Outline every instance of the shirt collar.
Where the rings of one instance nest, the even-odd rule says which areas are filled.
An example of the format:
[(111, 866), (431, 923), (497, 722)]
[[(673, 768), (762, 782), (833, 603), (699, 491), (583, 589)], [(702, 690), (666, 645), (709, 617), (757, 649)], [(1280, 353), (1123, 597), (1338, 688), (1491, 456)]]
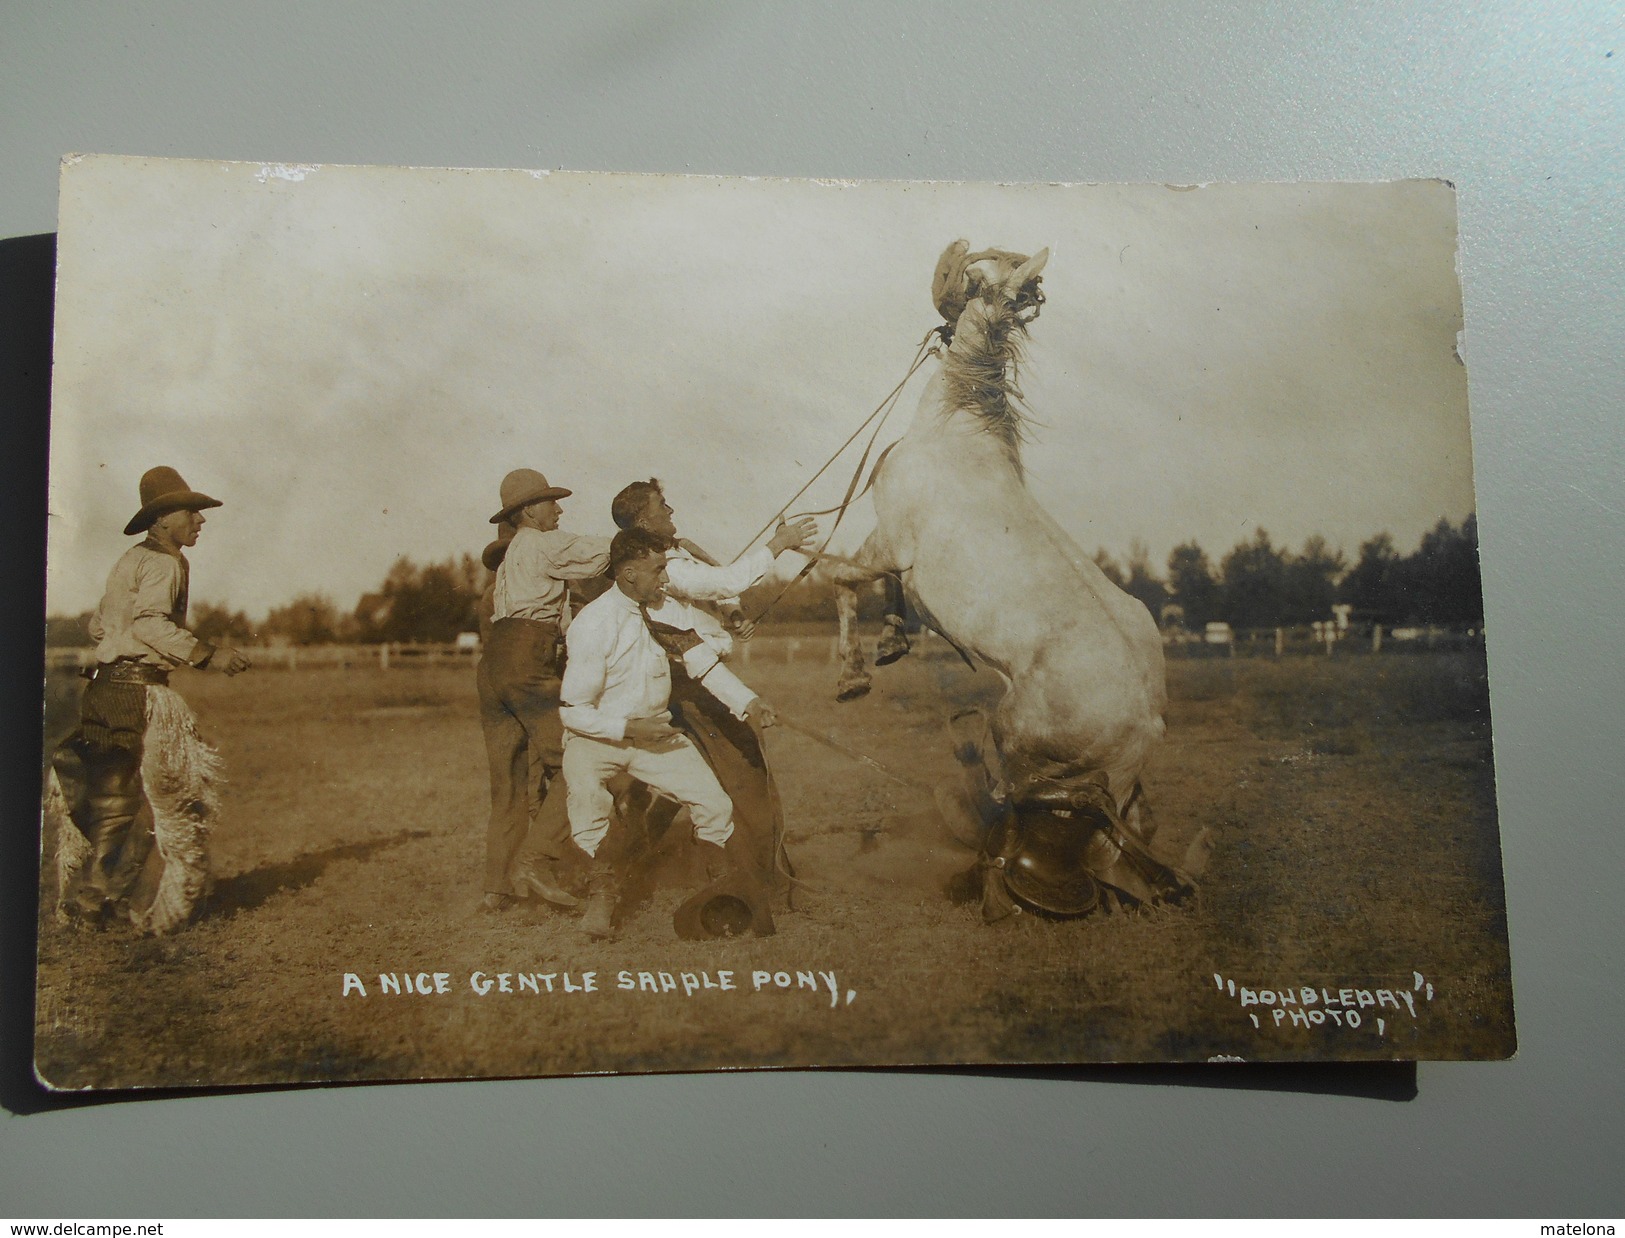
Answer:
[(139, 545), (143, 548), (154, 552), (164, 554), (185, 562), (185, 558), (180, 552), (178, 548), (170, 548), (159, 542), (149, 534)]
[(634, 600), (621, 589), (618, 584), (612, 584), (607, 594), (613, 601), (613, 605), (624, 612), (634, 614), (639, 613), (642, 609), (641, 604)]

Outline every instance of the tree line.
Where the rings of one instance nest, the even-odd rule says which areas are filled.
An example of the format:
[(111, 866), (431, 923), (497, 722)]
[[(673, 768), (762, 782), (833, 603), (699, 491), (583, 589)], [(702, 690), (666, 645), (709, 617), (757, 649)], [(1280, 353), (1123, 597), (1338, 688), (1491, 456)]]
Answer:
[[(332, 644), (447, 643), (476, 628), (476, 604), (492, 576), (474, 556), (468, 554), (420, 566), (404, 555), (395, 561), (378, 587), (362, 595), (352, 610), (345, 611), (323, 593), (306, 593), (271, 611), (257, 624), (247, 614), (224, 605), (202, 603), (191, 608), (189, 627), (198, 638), (214, 643), (306, 645)], [(89, 645), (89, 612), (70, 618), (52, 618), (47, 622), (47, 645)]]
[[(1199, 630), (1209, 621), (1225, 621), (1237, 628), (1292, 626), (1330, 618), (1334, 603), (1348, 603), (1355, 623), (1478, 626), (1483, 619), (1475, 516), (1469, 514), (1459, 527), (1442, 518), (1410, 555), (1400, 555), (1390, 534), (1381, 533), (1362, 544), (1354, 564), (1317, 534), (1296, 551), (1276, 546), (1263, 528), (1237, 544), (1215, 564), (1194, 540), (1176, 546), (1159, 573), (1143, 543), (1134, 543), (1121, 563), (1103, 549), (1094, 556), (1105, 575), (1143, 603), (1163, 626)], [(322, 644), (447, 643), (476, 628), (476, 604), (492, 576), (472, 554), (465, 555), (421, 566), (403, 555), (391, 566), (383, 581), (346, 612), (324, 594), (304, 594), (273, 610), (259, 623), (226, 605), (200, 604), (191, 610), (191, 628), (209, 642), (309, 645)], [(742, 603), (752, 617), (772, 603), (770, 622), (831, 623), (835, 614), (833, 587), (809, 578), (791, 585), (773, 582), (747, 591)], [(88, 613), (47, 620), (47, 645), (89, 645)], [(859, 618), (870, 621), (881, 613), (878, 592), (860, 594)]]
[(1334, 604), (1348, 604), (1355, 624), (1482, 626), (1483, 612), (1476, 516), (1469, 514), (1458, 528), (1443, 518), (1422, 537), (1414, 553), (1400, 555), (1390, 534), (1382, 532), (1362, 544), (1352, 568), (1342, 553), (1316, 534), (1295, 552), (1275, 545), (1265, 529), (1238, 543), (1215, 566), (1195, 540), (1176, 546), (1168, 558), (1166, 576), (1158, 577), (1142, 544), (1133, 546), (1123, 566), (1101, 550), (1095, 559), (1107, 576), (1139, 600), (1167, 626), (1178, 624), (1197, 631), (1209, 622), (1222, 621), (1240, 629), (1301, 625), (1330, 618)]
[[(1143, 543), (1134, 542), (1121, 562), (1102, 547), (1093, 558), (1108, 578), (1144, 604), (1161, 625), (1199, 631), (1209, 622), (1224, 621), (1239, 629), (1297, 626), (1331, 618), (1334, 604), (1349, 604), (1352, 622), (1368, 626), (1438, 625), (1452, 628), (1483, 625), (1476, 517), (1469, 514), (1459, 526), (1441, 518), (1410, 555), (1400, 555), (1391, 535), (1383, 531), (1362, 544), (1354, 564), (1319, 535), (1311, 536), (1298, 550), (1277, 546), (1263, 528), (1236, 544), (1215, 563), (1195, 539), (1174, 547), (1160, 572)], [(833, 589), (808, 580), (792, 587), (772, 608), (775, 620), (827, 623), (834, 613)], [(783, 585), (762, 586), (746, 595), (747, 612), (764, 605), (782, 590)], [(879, 597), (866, 592), (860, 596), (860, 618), (879, 617)]]

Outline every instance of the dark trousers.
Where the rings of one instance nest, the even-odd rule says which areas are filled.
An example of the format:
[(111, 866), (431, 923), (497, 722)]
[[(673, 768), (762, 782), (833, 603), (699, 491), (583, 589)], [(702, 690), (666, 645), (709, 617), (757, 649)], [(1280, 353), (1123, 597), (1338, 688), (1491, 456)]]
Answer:
[(735, 832), (728, 844), (737, 864), (750, 870), (767, 888), (787, 895), (792, 871), (783, 850), (784, 821), (781, 802), (759, 736), (749, 723), (735, 718), (726, 706), (685, 673), (680, 663), (673, 663), (671, 707), (674, 722), (695, 744), (733, 803)]
[[(514, 894), (510, 872), (521, 849), (545, 859), (558, 860), (566, 855), (570, 836), (562, 781), (563, 731), (559, 715), (560, 671), (558, 664), (559, 636), (557, 626), (517, 618), (494, 622), (477, 671), (477, 688), (489, 765), (492, 808), (487, 834), (484, 886), (489, 893)], [(546, 792), (532, 823), (534, 796), (531, 761), (539, 763)]]
[(143, 811), (146, 805), (141, 776), (142, 745), (146, 726), (146, 691), (144, 685), (96, 679), (88, 684), (81, 702), (81, 725), (55, 753), (54, 764), (69, 800), (72, 820), (89, 841), (92, 853), (64, 896), (65, 902), (86, 915), (99, 915), (108, 904), (121, 911), (153, 845), (150, 814)]

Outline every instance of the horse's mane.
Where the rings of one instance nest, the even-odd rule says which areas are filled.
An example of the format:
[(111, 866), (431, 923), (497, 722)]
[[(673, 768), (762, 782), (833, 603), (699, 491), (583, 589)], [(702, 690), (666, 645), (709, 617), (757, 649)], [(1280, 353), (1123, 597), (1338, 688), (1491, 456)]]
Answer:
[(984, 430), (998, 438), (1020, 470), (1020, 443), (1026, 439), (1027, 414), (1023, 410), (1024, 398), (1019, 387), (1019, 368), (1025, 357), (1026, 327), (1018, 316), (1014, 304), (1001, 298), (976, 298), (966, 308), (955, 325), (953, 342), (944, 353), (942, 376), (949, 410), (965, 409), (981, 419)]

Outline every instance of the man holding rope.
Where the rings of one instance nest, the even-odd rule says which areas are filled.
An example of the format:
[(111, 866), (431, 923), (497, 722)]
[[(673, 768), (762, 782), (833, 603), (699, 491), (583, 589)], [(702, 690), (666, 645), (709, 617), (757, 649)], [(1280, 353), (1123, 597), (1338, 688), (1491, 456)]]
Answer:
[[(489, 760), (492, 809), (487, 834), (483, 910), (500, 913), (524, 891), (556, 906), (574, 907), (578, 900), (563, 887), (557, 867), (567, 857), (569, 836), (563, 796), (546, 793), (532, 820), (534, 789), (531, 760), (543, 767), (543, 785), (550, 790), (561, 770), (563, 733), (559, 717), (562, 634), (568, 623), (568, 584), (600, 575), (608, 561), (608, 540), (561, 531), (559, 500), (572, 494), (532, 469), (516, 469), (505, 476), (500, 487), (501, 508), (490, 522), (516, 528), (500, 557), (492, 592), (492, 620), (477, 672), (482, 726)], [(527, 858), (516, 870), (515, 862), (523, 848)]]
[(668, 595), (684, 601), (715, 604), (719, 616), (732, 633), (748, 640), (752, 625), (745, 620), (738, 595), (762, 580), (782, 553), (802, 551), (818, 537), (817, 523), (809, 516), (787, 523), (780, 521), (774, 535), (764, 546), (752, 548), (730, 565), (720, 565), (692, 542), (678, 536), (673, 511), (657, 478), (635, 482), (622, 489), (612, 501), (611, 516), (619, 529), (639, 528), (667, 542)]
[[(582, 610), (569, 630), (561, 713), (566, 732), (564, 764), (571, 834), (577, 846), (593, 860), (583, 930), (595, 938), (611, 937), (621, 884), (611, 865), (597, 854), (609, 828), (615, 801), (608, 784), (618, 775), (628, 774), (688, 808), (698, 843), (705, 851), (709, 885), (692, 904), (691, 916), (702, 931), (687, 934), (682, 910), (676, 927), (687, 936), (748, 929), (764, 936), (774, 930), (770, 912), (754, 898), (748, 872), (742, 884), (726, 885), (739, 867), (727, 846), (734, 833), (734, 805), (694, 743), (672, 725), (671, 696), (677, 669), (720, 703), (732, 720), (746, 727), (772, 725), (775, 711), (723, 666), (714, 651), (693, 629), (704, 621), (692, 606), (666, 597), (666, 540), (637, 529), (617, 533), (608, 556), (613, 588)], [(705, 923), (708, 906), (731, 902), (744, 908), (744, 919), (732, 923), (725, 905), (720, 919)]]
[[(696, 546), (678, 537), (672, 508), (656, 478), (626, 486), (612, 501), (612, 517), (622, 530), (638, 529), (666, 547), (667, 596), (696, 605), (694, 632), (723, 660), (733, 653), (733, 635), (748, 640), (754, 625), (745, 619), (737, 596), (763, 579), (780, 554), (803, 551), (819, 534), (812, 517), (781, 523), (767, 544), (747, 552), (731, 565), (717, 565)], [(789, 899), (790, 866), (782, 844), (784, 829), (782, 805), (758, 734), (691, 679), (677, 673), (670, 693), (673, 721), (702, 754), (733, 802), (736, 832), (729, 845), (741, 867), (750, 872), (761, 887)], [(650, 804), (645, 812), (645, 830), (656, 836), (676, 812), (674, 803)], [(675, 634), (657, 633), (670, 650), (674, 648)], [(710, 607), (716, 608), (727, 631), (711, 620)]]

